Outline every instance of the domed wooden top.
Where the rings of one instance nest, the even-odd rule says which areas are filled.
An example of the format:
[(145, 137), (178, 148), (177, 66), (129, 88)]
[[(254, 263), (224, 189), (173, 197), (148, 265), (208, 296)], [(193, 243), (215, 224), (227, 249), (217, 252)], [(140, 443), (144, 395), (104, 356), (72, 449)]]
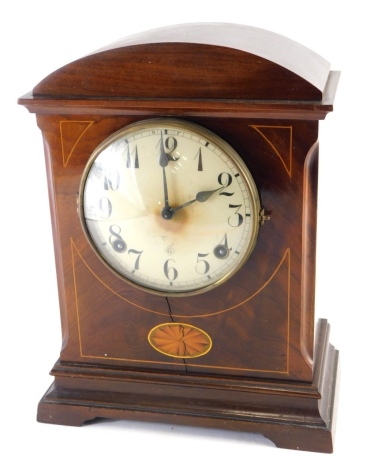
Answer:
[(330, 73), (330, 65), (326, 60), (300, 44), (282, 36), (268, 31), (248, 26), (214, 23), (170, 26), (129, 37), (73, 62), (52, 73), (33, 89), (33, 97), (71, 99), (75, 98), (190, 99), (227, 99), (250, 100), (322, 101)]

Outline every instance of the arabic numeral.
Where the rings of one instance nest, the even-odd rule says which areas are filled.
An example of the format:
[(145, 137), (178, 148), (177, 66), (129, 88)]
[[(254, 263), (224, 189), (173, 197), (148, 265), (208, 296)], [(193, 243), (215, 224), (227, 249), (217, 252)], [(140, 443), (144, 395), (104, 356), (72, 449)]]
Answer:
[(225, 234), (224, 238), (221, 240), (219, 244), (215, 246), (213, 252), (215, 257), (222, 260), (226, 259), (229, 255), (229, 252), (233, 249), (229, 247), (228, 243), (227, 234)]
[(120, 234), (121, 232), (121, 228), (117, 225), (111, 225), (109, 228), (110, 235), (109, 239), (109, 243), (110, 243), (114, 251), (118, 253), (122, 253), (126, 251), (127, 247), (127, 245)]
[(139, 270), (140, 264), (139, 266), (140, 260), (140, 258), (143, 252), (144, 251), (139, 251), (134, 249), (130, 249), (128, 252), (128, 254), (132, 254), (137, 255), (135, 262), (134, 267), (135, 270)]
[[(219, 184), (225, 188), (226, 188), (232, 184), (232, 177), (229, 173), (223, 172), (218, 176), (218, 180)], [(222, 188), (219, 193), (220, 196), (233, 196), (234, 192), (230, 192), (224, 191)]]
[(229, 203), (229, 208), (236, 209), (234, 217), (233, 215), (228, 218), (228, 222), (230, 226), (234, 227), (238, 227), (242, 224), (244, 219), (242, 215), (239, 212), (239, 211), (242, 206), (241, 204), (236, 205), (230, 204)]
[(165, 146), (169, 153), (173, 152), (177, 147), (178, 143), (176, 138), (171, 136), (170, 136), (165, 139)]
[(197, 263), (195, 269), (198, 274), (205, 275), (209, 271), (210, 267), (209, 263), (206, 260), (202, 259), (200, 259), (209, 255), (209, 253), (204, 254), (198, 253), (197, 258)]
[(126, 153), (126, 168), (133, 168), (138, 169), (139, 167), (139, 158), (137, 144), (134, 148), (130, 153), (130, 147), (128, 142), (124, 153)]
[(111, 216), (112, 210), (112, 205), (110, 201), (107, 197), (103, 197), (99, 199), (99, 205), (98, 203), (100, 214), (101, 212), (101, 216), (103, 219), (107, 219)]
[(118, 171), (119, 170), (114, 169), (112, 170), (108, 170), (104, 169), (104, 183), (103, 181), (104, 190), (110, 190), (114, 191), (118, 190), (120, 183), (120, 175)]
[[(170, 161), (175, 161), (179, 160), (180, 156), (175, 154), (174, 153), (178, 145), (178, 142), (176, 138), (172, 136), (169, 136), (163, 140), (162, 133), (157, 146), (157, 147), (162, 145), (163, 144), (164, 146), (164, 150), (166, 153)], [(166, 130), (165, 133), (167, 132)]]
[(178, 273), (177, 269), (172, 266), (169, 266), (169, 264), (174, 263), (176, 262), (172, 259), (168, 259), (164, 264), (164, 273), (166, 277), (169, 281), (173, 281), (177, 279), (178, 275)]

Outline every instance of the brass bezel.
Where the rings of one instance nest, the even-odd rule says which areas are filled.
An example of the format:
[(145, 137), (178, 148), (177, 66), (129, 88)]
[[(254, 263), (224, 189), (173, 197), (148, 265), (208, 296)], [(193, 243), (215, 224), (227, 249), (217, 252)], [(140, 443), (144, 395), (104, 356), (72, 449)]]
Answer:
[[(91, 155), (82, 174), (79, 195), (78, 211), (84, 233), (95, 254), (106, 267), (121, 279), (134, 287), (153, 294), (164, 296), (180, 297), (197, 295), (211, 290), (221, 285), (240, 270), (246, 262), (254, 249), (258, 235), (260, 223), (260, 214), (261, 208), (259, 194), (253, 178), (249, 170), (240, 155), (223, 139), (208, 129), (195, 123), (189, 121), (172, 118), (153, 118), (136, 122), (128, 125), (115, 132), (108, 137), (100, 144), (96, 148)], [(240, 262), (222, 277), (214, 282), (201, 288), (175, 291), (171, 290), (161, 290), (146, 286), (135, 281), (129, 278), (111, 266), (107, 260), (103, 257), (91, 236), (87, 227), (84, 215), (84, 190), (86, 181), (91, 167), (99, 154), (113, 142), (119, 138), (129, 133), (133, 130), (137, 132), (150, 127), (161, 127), (165, 128), (170, 126), (180, 130), (187, 130), (195, 133), (204, 139), (209, 140), (232, 160), (238, 168), (247, 186), (250, 198), (253, 205), (253, 228), (247, 249)]]

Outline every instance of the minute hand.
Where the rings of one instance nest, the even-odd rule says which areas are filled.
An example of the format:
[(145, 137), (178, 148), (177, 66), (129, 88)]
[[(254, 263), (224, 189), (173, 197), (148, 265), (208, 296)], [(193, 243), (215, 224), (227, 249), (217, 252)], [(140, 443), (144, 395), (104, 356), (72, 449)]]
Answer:
[(220, 190), (226, 186), (222, 186), (213, 190), (205, 191), (201, 191), (196, 194), (196, 198), (180, 205), (172, 209), (173, 213), (186, 207), (197, 201), (202, 203), (206, 201), (215, 193)]

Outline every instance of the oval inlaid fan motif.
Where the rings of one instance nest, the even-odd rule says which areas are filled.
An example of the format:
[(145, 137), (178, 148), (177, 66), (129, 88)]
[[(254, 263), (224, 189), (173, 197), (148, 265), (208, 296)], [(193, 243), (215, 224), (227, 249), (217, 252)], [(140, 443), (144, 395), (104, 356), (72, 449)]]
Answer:
[(207, 354), (210, 350), (212, 346), (212, 341), (208, 334), (196, 327), (191, 325), (180, 323), (164, 323), (153, 328), (148, 335), (148, 339), (152, 347), (162, 354), (172, 357), (181, 358), (195, 358)]

